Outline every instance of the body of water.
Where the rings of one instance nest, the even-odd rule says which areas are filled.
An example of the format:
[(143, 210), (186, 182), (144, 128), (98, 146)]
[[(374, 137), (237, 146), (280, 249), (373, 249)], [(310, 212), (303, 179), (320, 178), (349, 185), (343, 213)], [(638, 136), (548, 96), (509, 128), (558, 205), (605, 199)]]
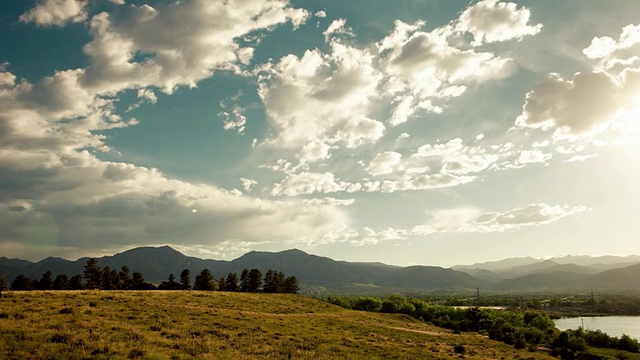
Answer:
[(555, 325), (559, 330), (576, 329), (584, 324), (584, 330), (599, 330), (611, 336), (619, 337), (624, 334), (628, 335), (633, 338), (640, 340), (640, 316), (606, 316), (602, 317), (587, 317), (565, 318), (554, 320)]

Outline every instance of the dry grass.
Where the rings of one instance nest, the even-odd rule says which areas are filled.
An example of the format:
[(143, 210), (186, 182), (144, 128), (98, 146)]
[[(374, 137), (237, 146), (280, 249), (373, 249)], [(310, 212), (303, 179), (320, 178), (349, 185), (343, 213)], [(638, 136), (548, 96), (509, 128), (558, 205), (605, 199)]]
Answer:
[[(302, 359), (502, 359), (549, 359), (545, 353), (520, 350), (475, 334), (453, 335), (450, 331), (425, 324), (406, 316), (350, 311), (316, 300), (296, 295), (178, 291), (109, 291), (55, 292), (34, 291), (30, 292), (8, 292), (0, 301), (0, 355), (4, 359), (225, 359), (285, 358)], [(464, 345), (464, 354), (453, 351), (455, 345)]]

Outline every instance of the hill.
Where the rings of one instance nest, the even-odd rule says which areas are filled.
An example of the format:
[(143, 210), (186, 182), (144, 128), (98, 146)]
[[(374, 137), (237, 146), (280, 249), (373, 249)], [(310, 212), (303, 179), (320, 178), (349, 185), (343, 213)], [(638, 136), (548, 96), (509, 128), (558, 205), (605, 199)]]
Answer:
[[(455, 335), (450, 331), (430, 325), (408, 316), (346, 310), (322, 301), (296, 295), (179, 291), (125, 292), (113, 291), (35, 292), (10, 292), (1, 300), (0, 321), (0, 351), (3, 359), (34, 359), (49, 358), (72, 359), (92, 358), (109, 359), (402, 359), (494, 359), (504, 358), (553, 359), (542, 351), (516, 350), (511, 346), (471, 333)], [(464, 346), (464, 356), (454, 352), (454, 346)]]

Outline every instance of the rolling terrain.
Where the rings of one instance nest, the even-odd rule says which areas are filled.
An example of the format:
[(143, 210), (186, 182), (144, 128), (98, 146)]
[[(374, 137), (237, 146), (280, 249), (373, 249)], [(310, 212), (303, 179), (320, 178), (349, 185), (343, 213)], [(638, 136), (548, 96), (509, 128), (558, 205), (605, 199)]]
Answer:
[[(553, 359), (543, 351), (516, 350), (510, 346), (473, 333), (455, 335), (450, 331), (427, 324), (408, 316), (346, 310), (328, 303), (297, 295), (180, 291), (49, 291), (7, 292), (0, 302), (0, 353), (3, 359), (225, 359), (286, 358), (341, 359), (456, 359), (498, 359), (502, 358)], [(464, 348), (464, 355), (454, 352), (456, 346)]]

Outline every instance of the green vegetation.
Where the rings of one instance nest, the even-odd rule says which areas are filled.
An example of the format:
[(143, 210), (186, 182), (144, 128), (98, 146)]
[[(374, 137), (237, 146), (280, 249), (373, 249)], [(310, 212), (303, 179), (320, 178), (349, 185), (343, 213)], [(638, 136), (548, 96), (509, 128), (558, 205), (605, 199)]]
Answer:
[(541, 351), (516, 350), (511, 346), (469, 333), (455, 334), (451, 331), (430, 325), (406, 315), (363, 312), (344, 309), (325, 302), (293, 294), (274, 294), (239, 292), (183, 291), (86, 291), (6, 291), (0, 303), (0, 353), (3, 359), (251, 359), (259, 358), (280, 359), (495, 359), (551, 359), (548, 353)]
[(393, 295), (382, 299), (367, 297), (327, 297), (327, 302), (347, 308), (386, 313), (405, 314), (440, 327), (451, 329), (458, 333), (475, 332), (488, 335), (490, 339), (514, 346), (515, 349), (535, 349), (539, 346), (553, 349), (551, 354), (559, 356), (563, 359), (598, 358), (595, 353), (590, 352), (590, 348), (602, 348), (618, 350), (624, 356), (637, 356), (640, 351), (640, 343), (626, 334), (619, 339), (598, 331), (585, 331), (581, 330), (560, 332), (545, 312), (530, 310), (513, 310), (472, 307), (460, 308), (430, 303), (420, 299), (408, 299), (401, 295)]

